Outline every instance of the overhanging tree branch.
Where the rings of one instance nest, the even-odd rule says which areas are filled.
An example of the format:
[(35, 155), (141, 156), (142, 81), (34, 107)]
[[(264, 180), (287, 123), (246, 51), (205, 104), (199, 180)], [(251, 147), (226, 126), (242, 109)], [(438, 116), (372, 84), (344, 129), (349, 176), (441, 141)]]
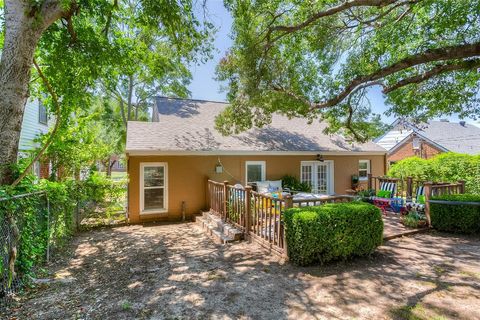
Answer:
[[(422, 0), (408, 0), (404, 1), (398, 0), (349, 0), (351, 1), (346, 1), (341, 4), (316, 13), (307, 18), (306, 20), (298, 24), (289, 26), (283, 25), (272, 26), (268, 29), (266, 37), (267, 41), (267, 47), (284, 36), (295, 32), (305, 28), (323, 18), (335, 15), (339, 13), (344, 12), (353, 8), (362, 7), (375, 7), (382, 8), (390, 5), (394, 5), (392, 9), (405, 5), (414, 4)], [(272, 33), (276, 31), (282, 32), (279, 35), (272, 39), (271, 38)]]
[(383, 91), (384, 94), (387, 94), (402, 87), (407, 85), (412, 84), (420, 83), (429, 79), (437, 75), (450, 72), (461, 70), (470, 70), (480, 66), (480, 59), (474, 59), (452, 64), (446, 64), (437, 66), (421, 74), (414, 76), (406, 78), (389, 87), (385, 88)]
[(480, 56), (480, 42), (460, 45), (427, 50), (421, 53), (410, 56), (386, 67), (380, 69), (368, 75), (360, 76), (354, 79), (338, 94), (334, 97), (326, 101), (312, 105), (312, 109), (319, 109), (334, 106), (341, 102), (358, 87), (367, 83), (378, 84), (377, 81), (395, 73), (412, 67), (431, 62), (470, 58), (476, 56)]
[(25, 177), (32, 168), (35, 162), (37, 162), (43, 154), (48, 146), (51, 144), (55, 135), (58, 130), (61, 120), (60, 105), (58, 101), (58, 98), (50, 83), (44, 74), (36, 61), (34, 57), (33, 62), (38, 74), (48, 91), (52, 98), (53, 103), (55, 108), (56, 117), (54, 126), (52, 130), (48, 139), (39, 151), (26, 168), (12, 184), (11, 186), (14, 187), (18, 185)]

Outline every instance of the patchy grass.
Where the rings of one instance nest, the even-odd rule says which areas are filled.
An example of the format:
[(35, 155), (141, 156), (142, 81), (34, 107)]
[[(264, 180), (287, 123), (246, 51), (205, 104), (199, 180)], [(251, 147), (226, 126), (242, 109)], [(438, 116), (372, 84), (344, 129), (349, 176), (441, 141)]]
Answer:
[(448, 320), (448, 318), (438, 313), (438, 311), (433, 308), (425, 307), (423, 304), (419, 303), (413, 306), (405, 306), (398, 308), (392, 310), (391, 313), (394, 319), (411, 320)]

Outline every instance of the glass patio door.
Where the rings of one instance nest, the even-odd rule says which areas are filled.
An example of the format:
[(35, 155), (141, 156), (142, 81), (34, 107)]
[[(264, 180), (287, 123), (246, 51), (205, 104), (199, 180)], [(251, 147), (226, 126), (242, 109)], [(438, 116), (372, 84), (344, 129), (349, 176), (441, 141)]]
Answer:
[(306, 161), (301, 163), (301, 181), (309, 184), (312, 189), (312, 193), (319, 194), (333, 194), (333, 178), (332, 161), (317, 162), (319, 161)]

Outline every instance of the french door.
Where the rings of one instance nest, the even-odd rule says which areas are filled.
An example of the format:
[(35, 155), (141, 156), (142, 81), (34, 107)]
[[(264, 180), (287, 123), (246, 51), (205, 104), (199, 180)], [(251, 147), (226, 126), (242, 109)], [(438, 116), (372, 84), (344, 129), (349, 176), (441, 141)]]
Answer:
[(301, 161), (301, 182), (306, 183), (310, 185), (312, 189), (312, 193), (319, 194), (334, 194), (333, 177), (333, 161), (329, 160), (322, 161), (324, 162), (316, 161)]

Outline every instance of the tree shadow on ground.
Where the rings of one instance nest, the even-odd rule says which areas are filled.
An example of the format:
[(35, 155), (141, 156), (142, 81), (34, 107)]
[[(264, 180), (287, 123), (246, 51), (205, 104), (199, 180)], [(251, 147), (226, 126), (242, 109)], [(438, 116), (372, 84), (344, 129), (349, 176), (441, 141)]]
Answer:
[[(88, 319), (133, 319), (208, 318), (235, 319), (240, 318), (265, 319), (299, 318), (303, 319), (388, 318), (418, 318), (418, 306), (440, 314), (447, 317), (474, 317), (480, 297), (480, 288), (476, 277), (480, 277), (480, 239), (439, 234), (426, 234), (390, 241), (370, 257), (312, 267), (299, 267), (283, 262), (256, 245), (244, 242), (225, 246), (215, 244), (191, 223), (185, 224), (146, 226), (132, 226), (98, 230), (82, 234), (72, 244), (73, 253), (72, 258), (50, 268), (58, 274), (68, 274), (77, 279), (71, 283), (55, 284), (34, 292), (14, 314), (22, 318), (45, 319), (78, 317)], [(463, 301), (462, 308), (458, 308), (458, 301)]]

